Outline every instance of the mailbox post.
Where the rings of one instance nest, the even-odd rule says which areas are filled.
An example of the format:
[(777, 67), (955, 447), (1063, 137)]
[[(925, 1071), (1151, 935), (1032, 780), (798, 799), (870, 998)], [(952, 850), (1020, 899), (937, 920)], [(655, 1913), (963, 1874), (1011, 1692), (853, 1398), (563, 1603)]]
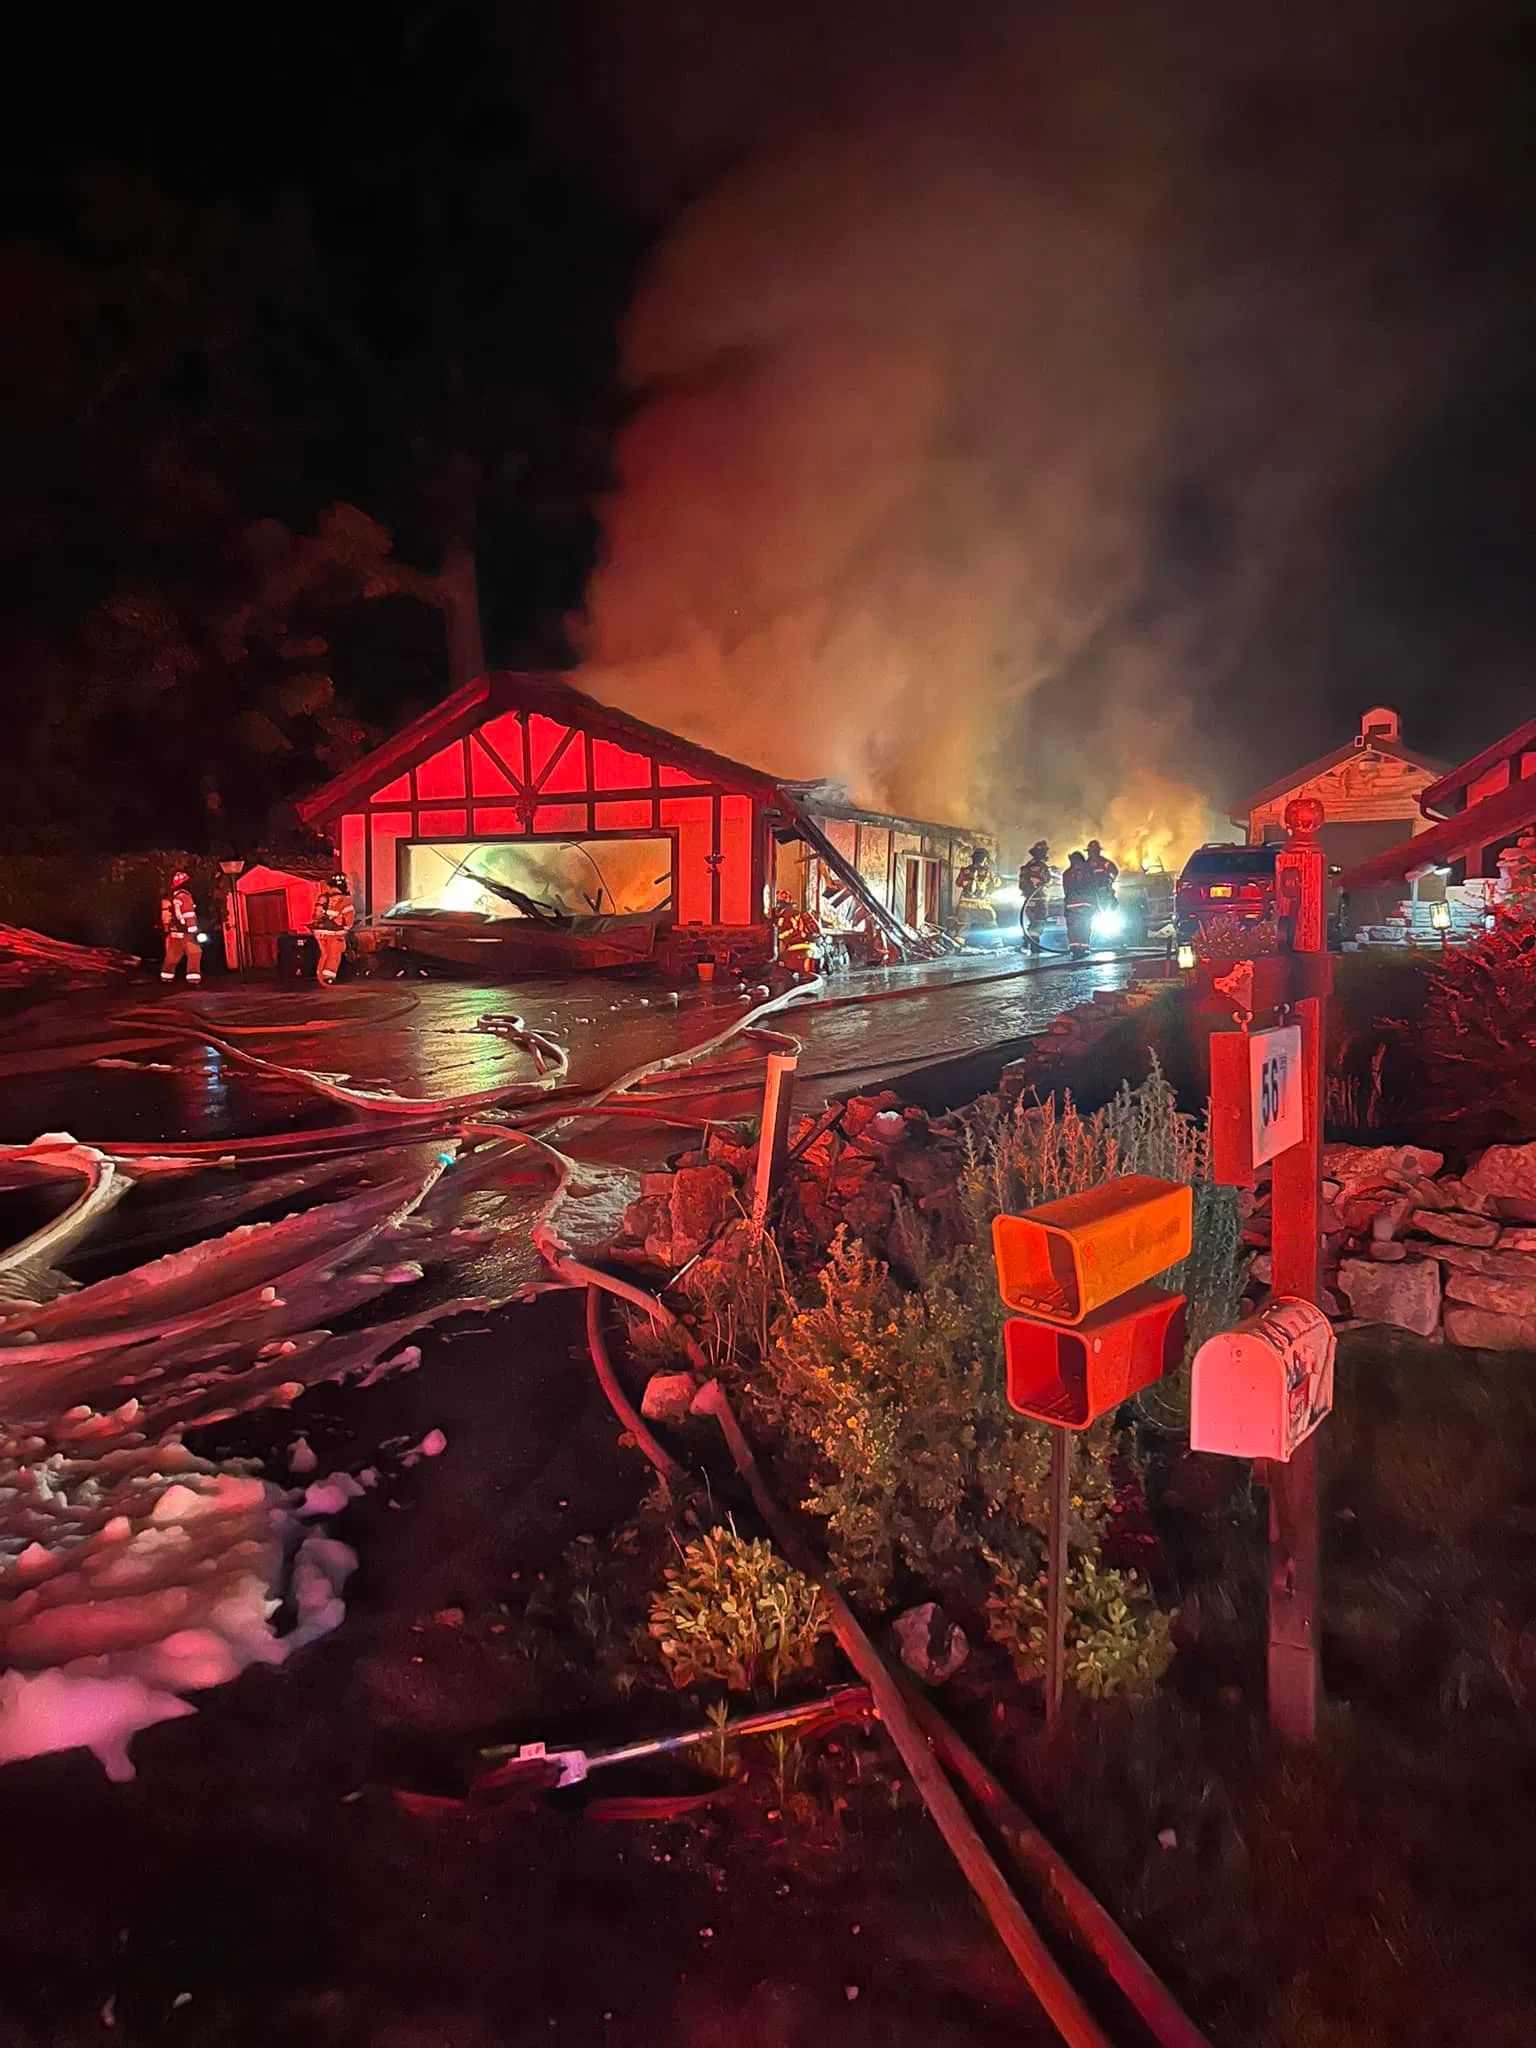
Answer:
[(1069, 1432), (1082, 1430), (1179, 1364), (1184, 1348), (1184, 1298), (1149, 1283), (1189, 1256), (1192, 1240), (1192, 1189), (1182, 1184), (1129, 1175), (1025, 1213), (993, 1219), (994, 1250), (1000, 1295), (1013, 1314), (1004, 1328), (1008, 1401), (1016, 1412), (1048, 1425), (1051, 1434), (1045, 1695), (1047, 1727), (1055, 1727), (1063, 1704), (1071, 1453)]
[[(1269, 1493), (1268, 1699), (1271, 1724), (1292, 1741), (1315, 1740), (1319, 1693), (1318, 1621), (1319, 1555), (1316, 1425), (1331, 1402), (1332, 1331), (1304, 1311), (1321, 1309), (1320, 1236), (1324, 1004), (1329, 983), (1324, 894), (1325, 856), (1316, 836), (1324, 815), (1316, 800), (1296, 799), (1286, 809), (1290, 838), (1277, 857), (1277, 921), (1290, 950), (1234, 963), (1209, 980), (1213, 998), (1236, 1012), (1240, 1030), (1218, 1033), (1211, 1041), (1213, 1163), (1218, 1182), (1252, 1186), (1257, 1166), (1272, 1162), (1272, 1308), (1250, 1340), (1241, 1331), (1202, 1348), (1194, 1374), (1236, 1372), (1241, 1359), (1271, 1359), (1287, 1419), (1271, 1432), (1258, 1424), (1258, 1400), (1247, 1443), (1233, 1423), (1236, 1407), (1210, 1381), (1192, 1406), (1192, 1443), (1261, 1458)], [(1260, 1010), (1274, 1012), (1268, 1028), (1249, 1029)], [(1261, 1369), (1253, 1387), (1263, 1394)]]
[[(1306, 1436), (1290, 1458), (1269, 1467), (1269, 1621), (1267, 1671), (1270, 1723), (1287, 1739), (1311, 1743), (1316, 1737), (1319, 1696), (1318, 1614), (1320, 1582), (1317, 1435)], [(1323, 987), (1313, 984), (1291, 1006), (1300, 1029), (1302, 1134), (1299, 1141), (1275, 1157), (1272, 1184), (1272, 1289), (1275, 1295), (1320, 1304), (1320, 1192), (1323, 1119)], [(1277, 859), (1277, 894), (1291, 925), (1293, 951), (1300, 961), (1327, 961), (1324, 893), (1325, 857), (1317, 836), (1324, 814), (1316, 800), (1298, 799), (1286, 808), (1290, 839)]]

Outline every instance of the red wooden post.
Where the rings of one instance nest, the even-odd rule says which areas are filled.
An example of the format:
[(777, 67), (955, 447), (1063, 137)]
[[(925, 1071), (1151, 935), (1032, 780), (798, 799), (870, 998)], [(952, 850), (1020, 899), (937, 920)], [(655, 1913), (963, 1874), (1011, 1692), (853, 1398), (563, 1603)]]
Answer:
[[(1314, 1433), (1285, 1461), (1270, 1465), (1268, 1694), (1271, 1725), (1290, 1740), (1315, 1740), (1319, 1698), (1319, 1551), (1317, 1437)], [(1306, 992), (1292, 1006), (1292, 1020), (1301, 1026), (1304, 1130), (1301, 1142), (1275, 1157), (1272, 1187), (1272, 1293), (1320, 1303), (1321, 1161), (1323, 1129), (1324, 995)], [(1292, 946), (1297, 956), (1326, 959), (1325, 858), (1316, 836), (1323, 810), (1315, 800), (1299, 799), (1287, 806), (1286, 823), (1292, 836), (1277, 860), (1278, 909), (1291, 922)], [(1326, 971), (1302, 985), (1323, 989)]]

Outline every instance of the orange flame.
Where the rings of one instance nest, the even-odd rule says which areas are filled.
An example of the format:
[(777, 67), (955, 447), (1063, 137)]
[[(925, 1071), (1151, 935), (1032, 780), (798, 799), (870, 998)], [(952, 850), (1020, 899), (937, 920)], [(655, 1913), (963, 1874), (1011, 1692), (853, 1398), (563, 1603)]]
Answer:
[(1229, 822), (1211, 809), (1205, 797), (1193, 787), (1149, 769), (1135, 771), (1123, 789), (1109, 803), (1097, 835), (1121, 867), (1159, 867), (1177, 870), (1195, 847), (1213, 840), (1237, 836)]

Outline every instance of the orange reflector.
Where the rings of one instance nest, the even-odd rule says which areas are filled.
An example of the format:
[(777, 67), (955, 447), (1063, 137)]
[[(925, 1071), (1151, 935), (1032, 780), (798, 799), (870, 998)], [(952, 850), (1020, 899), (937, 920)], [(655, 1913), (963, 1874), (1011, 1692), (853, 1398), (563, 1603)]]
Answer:
[(1004, 1332), (1009, 1405), (1017, 1412), (1038, 1421), (1080, 1431), (1180, 1364), (1184, 1345), (1185, 1297), (1146, 1285), (1072, 1329), (1023, 1318), (1007, 1321)]
[(1043, 1205), (1022, 1216), (998, 1216), (993, 1223), (994, 1251), (1001, 1297), (1010, 1310), (1073, 1326), (1098, 1309), (1171, 1268), (1190, 1253), (1192, 1238), (1192, 1191), (1189, 1186), (1144, 1176), (1124, 1176), (1087, 1192)]

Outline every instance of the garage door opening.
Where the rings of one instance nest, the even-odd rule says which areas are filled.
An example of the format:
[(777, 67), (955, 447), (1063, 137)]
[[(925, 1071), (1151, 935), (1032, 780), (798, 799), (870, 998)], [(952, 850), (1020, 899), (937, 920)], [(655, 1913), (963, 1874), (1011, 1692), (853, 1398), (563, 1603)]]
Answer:
[(491, 920), (582, 920), (601, 917), (660, 917), (672, 908), (673, 840), (668, 836), (552, 840), (410, 841), (401, 846), (400, 896), (394, 914), (459, 913)]

